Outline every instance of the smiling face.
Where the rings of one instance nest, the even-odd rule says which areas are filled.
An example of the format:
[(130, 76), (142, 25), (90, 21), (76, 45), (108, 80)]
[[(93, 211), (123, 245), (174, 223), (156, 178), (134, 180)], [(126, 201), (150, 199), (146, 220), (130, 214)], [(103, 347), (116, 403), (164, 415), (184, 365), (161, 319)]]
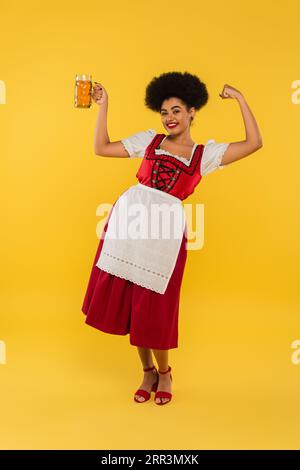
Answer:
[[(164, 100), (161, 106), (161, 117), (162, 123), (165, 128), (169, 133), (174, 135), (179, 134), (189, 129), (191, 121), (191, 117), (195, 115), (195, 108), (192, 107), (188, 112), (186, 105), (180, 99), (175, 97), (171, 97), (171, 98)], [(175, 127), (169, 127), (168, 124), (171, 123), (176, 123)]]

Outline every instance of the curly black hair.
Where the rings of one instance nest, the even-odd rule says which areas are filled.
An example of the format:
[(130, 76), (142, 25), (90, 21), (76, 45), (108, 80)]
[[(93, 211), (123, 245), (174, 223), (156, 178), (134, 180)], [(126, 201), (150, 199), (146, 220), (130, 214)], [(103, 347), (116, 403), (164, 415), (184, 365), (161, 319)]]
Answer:
[(187, 72), (182, 73), (180, 72), (169, 72), (161, 74), (159, 77), (154, 77), (146, 87), (145, 106), (156, 112), (160, 112), (163, 101), (172, 97), (177, 97), (183, 102), (188, 110), (193, 106), (197, 111), (207, 103), (209, 97), (206, 86), (198, 77)]

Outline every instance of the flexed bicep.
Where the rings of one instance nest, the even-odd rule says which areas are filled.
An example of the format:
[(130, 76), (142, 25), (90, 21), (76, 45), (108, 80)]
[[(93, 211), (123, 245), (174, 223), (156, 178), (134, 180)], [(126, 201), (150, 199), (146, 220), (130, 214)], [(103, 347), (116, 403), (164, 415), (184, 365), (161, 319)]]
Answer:
[(262, 143), (253, 144), (253, 143), (246, 140), (242, 141), (230, 142), (222, 157), (220, 164), (223, 165), (229, 164), (241, 159), (255, 152), (262, 147)]

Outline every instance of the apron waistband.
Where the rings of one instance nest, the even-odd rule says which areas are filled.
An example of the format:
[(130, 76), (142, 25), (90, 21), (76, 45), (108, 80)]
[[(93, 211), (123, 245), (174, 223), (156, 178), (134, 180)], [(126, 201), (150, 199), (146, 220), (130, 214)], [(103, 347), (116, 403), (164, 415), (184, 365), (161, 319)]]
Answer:
[(141, 183), (138, 182), (136, 185), (142, 189), (158, 193), (167, 199), (169, 198), (181, 203), (182, 202), (181, 199), (173, 195), (160, 190), (156, 188), (150, 187)]

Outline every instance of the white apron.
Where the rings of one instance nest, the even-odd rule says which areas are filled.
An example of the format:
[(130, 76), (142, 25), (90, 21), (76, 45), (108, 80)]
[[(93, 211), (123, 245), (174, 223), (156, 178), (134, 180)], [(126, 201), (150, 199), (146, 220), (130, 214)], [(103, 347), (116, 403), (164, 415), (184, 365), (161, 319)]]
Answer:
[(102, 249), (96, 266), (109, 273), (120, 277), (159, 293), (164, 294), (176, 263), (181, 244), (186, 222), (184, 210), (180, 199), (163, 191), (138, 183), (131, 187), (120, 196), (112, 209), (103, 243)]

